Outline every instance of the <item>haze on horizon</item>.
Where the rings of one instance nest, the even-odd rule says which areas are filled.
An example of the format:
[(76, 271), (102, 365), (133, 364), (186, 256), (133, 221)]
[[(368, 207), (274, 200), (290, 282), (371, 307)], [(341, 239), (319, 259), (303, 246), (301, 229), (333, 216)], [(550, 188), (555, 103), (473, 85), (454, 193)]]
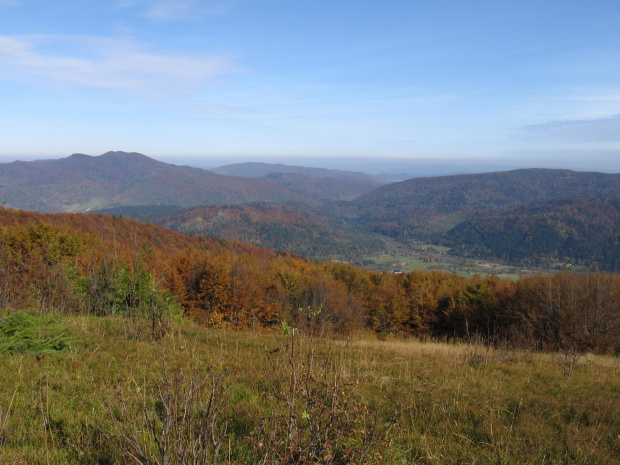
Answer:
[(221, 0), (112, 0), (99, 2), (0, 0), (0, 138), (0, 161), (68, 156), (76, 152), (98, 155), (109, 150), (134, 151), (169, 162), (225, 164), (252, 160), (309, 163), (378, 159), (432, 163), (474, 163), (505, 167), (540, 166), (620, 172), (620, 4), (613, 0), (582, 2), (411, 1), (371, 2), (305, 2)]

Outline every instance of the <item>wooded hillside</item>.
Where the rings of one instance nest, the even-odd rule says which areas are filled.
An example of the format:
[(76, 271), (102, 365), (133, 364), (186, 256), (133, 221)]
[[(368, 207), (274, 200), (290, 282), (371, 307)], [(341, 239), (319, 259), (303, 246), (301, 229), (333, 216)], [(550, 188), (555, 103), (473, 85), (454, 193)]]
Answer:
[(402, 239), (415, 238), (436, 238), (474, 215), (482, 215), (495, 211), (512, 209), (546, 201), (556, 200), (596, 198), (620, 194), (620, 174), (586, 173), (564, 170), (538, 169), (523, 169), (513, 171), (467, 175), (459, 175), (428, 178), (416, 178), (384, 186), (351, 202), (351, 206), (343, 207), (351, 212), (356, 222), (375, 232)]
[(160, 162), (138, 153), (110, 152), (97, 157), (81, 154), (74, 154), (70, 157), (54, 160), (4, 163), (0, 164), (0, 198), (8, 207), (50, 212), (76, 212), (116, 206), (139, 205), (174, 205), (182, 207), (210, 204), (234, 204), (252, 201), (291, 201), (298, 200), (294, 194), (270, 181), (220, 175), (206, 170), (185, 166), (179, 166)]
[(545, 202), (504, 212), (478, 216), (460, 224), (447, 233), (444, 244), (457, 248), (463, 255), (478, 257), (495, 257), (502, 260), (537, 267), (541, 262), (553, 260), (557, 262), (585, 264), (590, 267), (620, 273), (620, 232), (618, 228), (620, 219), (620, 195), (602, 198), (561, 200)]
[(333, 259), (363, 264), (386, 252), (413, 256), (420, 261), (428, 258), (418, 253), (429, 245), (449, 247), (450, 262), (466, 262), (469, 257), (519, 268), (549, 269), (553, 262), (575, 263), (591, 271), (618, 271), (620, 260), (617, 232), (620, 228), (620, 217), (610, 199), (599, 205), (593, 200), (620, 196), (620, 174), (611, 174), (543, 169), (523, 169), (514, 171), (411, 179), (376, 188), (377, 182), (363, 173), (279, 165), (252, 163), (222, 167), (222, 172), (239, 174), (246, 177), (226, 176), (202, 169), (166, 164), (137, 153), (109, 152), (97, 157), (77, 153), (64, 159), (0, 164), (0, 202), (8, 207), (40, 211), (96, 211), (126, 216), (163, 225), (183, 233), (212, 235), (219, 238), (248, 242), (275, 250), (283, 250), (315, 259)]
[(185, 236), (157, 226), (101, 215), (67, 214), (42, 214), (2, 209), (0, 213), (0, 305), (6, 308), (35, 308), (43, 311), (80, 312), (101, 315), (111, 314), (130, 315), (138, 313), (149, 315), (156, 321), (171, 313), (180, 312), (199, 322), (216, 327), (278, 329), (284, 324), (317, 333), (371, 330), (380, 336), (394, 333), (419, 336), (470, 338), (476, 336), (493, 343), (510, 342), (541, 348), (569, 348), (616, 353), (620, 350), (620, 275), (560, 273), (556, 275), (530, 277), (514, 282), (494, 278), (467, 278), (439, 272), (417, 272), (398, 274), (368, 271), (339, 263), (316, 263), (297, 257), (239, 243)]

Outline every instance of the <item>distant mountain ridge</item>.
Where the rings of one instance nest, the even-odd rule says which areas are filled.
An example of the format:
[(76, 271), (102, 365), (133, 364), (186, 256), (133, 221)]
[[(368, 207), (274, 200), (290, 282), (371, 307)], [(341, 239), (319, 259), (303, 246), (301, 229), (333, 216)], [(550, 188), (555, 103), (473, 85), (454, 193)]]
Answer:
[(332, 170), (253, 163), (228, 166), (227, 170), (244, 170), (246, 177), (224, 175), (201, 169), (162, 163), (139, 153), (110, 152), (96, 157), (77, 153), (64, 159), (0, 164), (0, 204), (5, 202), (7, 207), (52, 212), (103, 211), (156, 223), (187, 233), (244, 241), (278, 250), (286, 250), (314, 258), (360, 259), (386, 250), (386, 244), (416, 248), (428, 244), (449, 246), (451, 254), (534, 266), (547, 260), (572, 261), (605, 271), (620, 270), (620, 174), (611, 174), (549, 169), (523, 169), (490, 173), (416, 178), (377, 187), (375, 181), (360, 173)]
[(364, 173), (358, 172), (320, 168), (256, 162), (248, 162), (221, 166), (210, 170), (221, 174), (269, 180), (306, 199), (311, 203), (320, 203), (344, 200), (352, 200), (377, 188), (384, 183)]
[(64, 159), (0, 164), (0, 199), (10, 207), (47, 212), (72, 212), (127, 205), (176, 205), (183, 207), (210, 204), (234, 204), (256, 201), (282, 202), (287, 201), (302, 201), (296, 195), (270, 181), (220, 175), (203, 169), (173, 165), (157, 161), (138, 153), (108, 152), (100, 156), (76, 154)]
[(308, 167), (280, 164), (276, 164), (257, 162), (246, 162), (226, 165), (211, 169), (211, 171), (221, 174), (245, 177), (259, 178), (273, 174), (287, 174), (294, 173), (317, 178), (331, 178), (349, 181), (362, 182), (367, 182), (379, 185), (371, 176), (361, 172), (328, 169), (324, 168)]
[(271, 174), (258, 178), (270, 181), (305, 199), (310, 203), (324, 203), (336, 201), (349, 201), (359, 197), (375, 189), (380, 184), (351, 180), (344, 180), (331, 177), (325, 177), (317, 178), (298, 173), (271, 173)]
[(342, 211), (367, 230), (405, 240), (418, 237), (436, 238), (474, 215), (479, 215), (494, 211), (519, 207), (541, 202), (553, 200), (601, 197), (620, 194), (620, 174), (612, 174), (545, 169), (522, 169), (511, 171), (466, 175), (456, 175), (431, 178), (416, 178), (383, 186), (342, 206)]

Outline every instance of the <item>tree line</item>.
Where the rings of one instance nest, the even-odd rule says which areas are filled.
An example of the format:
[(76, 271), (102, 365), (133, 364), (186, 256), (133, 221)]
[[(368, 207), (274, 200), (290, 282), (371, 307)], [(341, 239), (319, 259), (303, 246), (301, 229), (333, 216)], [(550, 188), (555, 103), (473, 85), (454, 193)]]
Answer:
[(479, 276), (471, 278), (435, 271), (417, 271), (399, 274), (366, 270), (346, 264), (314, 262), (286, 253), (279, 253), (241, 243), (181, 235), (157, 226), (104, 215), (65, 214), (43, 214), (0, 209), (0, 308), (143, 317), (153, 322), (152, 332), (165, 331), (166, 321), (182, 314), (208, 326), (267, 331), (290, 327), (317, 334), (347, 334), (358, 331), (371, 331), (382, 337), (393, 335), (456, 339), (478, 338), (492, 344), (517, 344), (542, 350), (570, 349), (607, 353), (620, 353), (620, 275), (590, 273), (586, 274), (563, 272), (553, 275), (528, 276), (515, 281)]

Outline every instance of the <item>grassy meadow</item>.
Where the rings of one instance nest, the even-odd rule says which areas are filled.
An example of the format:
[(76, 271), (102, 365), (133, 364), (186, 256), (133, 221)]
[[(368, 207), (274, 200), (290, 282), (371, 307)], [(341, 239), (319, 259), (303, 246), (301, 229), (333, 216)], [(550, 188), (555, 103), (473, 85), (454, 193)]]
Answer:
[[(380, 341), (364, 335), (336, 339), (207, 329), (186, 320), (175, 324), (161, 340), (148, 338), (144, 320), (86, 316), (29, 316), (34, 322), (28, 331), (5, 332), (0, 345), (0, 464), (244, 463), (509, 464), (547, 464), (558, 463), (603, 464), (620, 463), (620, 361), (617, 357), (565, 354), (543, 354), (520, 350), (407, 339)], [(20, 338), (30, 344), (17, 348), (12, 343)]]
[(501, 277), (505, 279), (517, 279), (519, 270), (514, 267), (484, 262), (484, 264), (475, 260), (452, 256), (435, 254), (421, 253), (412, 250), (408, 253), (396, 254), (385, 254), (377, 256), (365, 257), (365, 266), (382, 270), (392, 270), (397, 269), (402, 272), (409, 272), (417, 270), (439, 270), (467, 277), (492, 275)]

